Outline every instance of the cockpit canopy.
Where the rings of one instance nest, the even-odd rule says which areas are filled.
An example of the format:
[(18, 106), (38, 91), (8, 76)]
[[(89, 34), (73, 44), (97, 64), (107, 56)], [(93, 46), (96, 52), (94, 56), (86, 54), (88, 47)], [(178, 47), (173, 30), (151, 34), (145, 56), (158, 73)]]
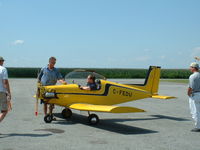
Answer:
[(77, 69), (79, 70), (75, 70), (69, 73), (65, 76), (65, 79), (68, 84), (78, 84), (82, 86), (85, 86), (87, 83), (87, 79), (88, 75), (94, 75), (96, 78), (96, 82), (98, 82), (98, 80), (106, 80), (106, 78), (102, 75), (99, 74), (94, 71), (90, 70), (85, 70)]

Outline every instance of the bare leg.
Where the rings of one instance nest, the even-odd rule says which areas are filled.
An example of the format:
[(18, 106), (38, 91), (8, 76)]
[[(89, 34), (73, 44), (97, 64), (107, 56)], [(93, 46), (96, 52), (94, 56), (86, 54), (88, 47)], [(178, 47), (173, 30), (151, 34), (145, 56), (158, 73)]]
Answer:
[(53, 114), (54, 104), (50, 104), (49, 109), (49, 113), (50, 115)]
[(8, 112), (9, 111), (2, 111), (0, 114), (0, 122), (4, 119)]
[[(53, 109), (55, 108), (54, 105), (55, 104), (50, 104), (49, 109), (49, 114), (53, 116)], [(53, 118), (54, 122), (56, 119), (54, 116)]]

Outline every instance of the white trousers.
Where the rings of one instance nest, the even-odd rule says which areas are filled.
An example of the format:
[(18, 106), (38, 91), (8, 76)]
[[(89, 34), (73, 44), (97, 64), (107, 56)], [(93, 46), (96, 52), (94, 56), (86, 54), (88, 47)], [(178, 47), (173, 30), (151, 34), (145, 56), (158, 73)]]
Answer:
[(193, 96), (189, 97), (189, 104), (192, 117), (194, 119), (195, 123), (195, 127), (199, 129), (200, 129), (200, 92), (196, 92), (198, 93), (194, 93)]

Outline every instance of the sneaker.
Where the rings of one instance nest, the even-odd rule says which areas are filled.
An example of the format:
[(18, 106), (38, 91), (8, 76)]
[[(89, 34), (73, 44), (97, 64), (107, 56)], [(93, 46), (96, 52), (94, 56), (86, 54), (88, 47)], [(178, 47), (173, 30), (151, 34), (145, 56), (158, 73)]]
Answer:
[(195, 128), (190, 131), (194, 132), (200, 132), (200, 128)]

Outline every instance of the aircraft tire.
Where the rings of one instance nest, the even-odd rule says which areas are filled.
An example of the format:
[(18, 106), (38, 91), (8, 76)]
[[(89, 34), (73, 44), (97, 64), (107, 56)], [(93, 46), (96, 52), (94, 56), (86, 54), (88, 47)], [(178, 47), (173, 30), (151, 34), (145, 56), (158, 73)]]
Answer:
[(88, 117), (89, 124), (92, 125), (97, 125), (99, 122), (99, 117), (95, 114), (90, 114)]
[(66, 119), (71, 118), (72, 114), (72, 113), (71, 109), (67, 108), (63, 109), (62, 113), (61, 111), (62, 117)]
[(53, 115), (47, 114), (49, 115), (47, 115), (44, 117), (44, 121), (47, 123), (51, 123), (53, 120)]

